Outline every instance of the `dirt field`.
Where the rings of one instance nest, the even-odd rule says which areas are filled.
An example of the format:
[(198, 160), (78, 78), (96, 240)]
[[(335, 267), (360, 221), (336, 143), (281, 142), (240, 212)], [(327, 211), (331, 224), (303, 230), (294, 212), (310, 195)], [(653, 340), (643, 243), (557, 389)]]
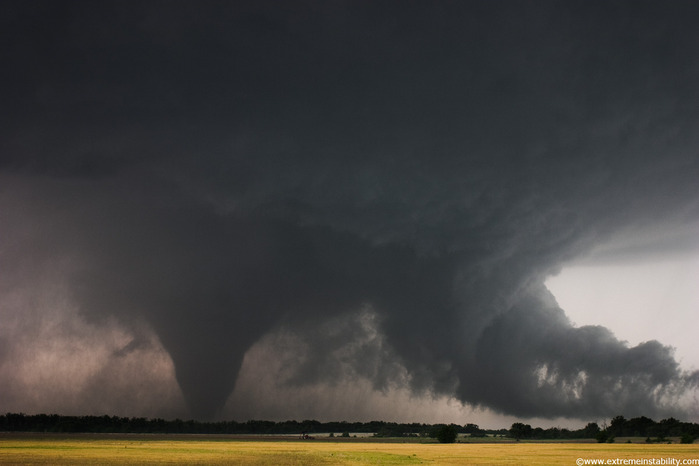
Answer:
[(628, 460), (654, 459), (658, 461), (672, 459), (679, 461), (689, 459), (699, 466), (699, 445), (661, 444), (523, 443), (469, 443), (443, 444), (323, 441), (302, 441), (294, 439), (243, 439), (230, 436), (195, 436), (92, 434), (70, 435), (18, 434), (0, 434), (0, 464), (229, 464), (252, 465), (377, 465), (429, 464), (440, 465), (486, 464), (515, 464), (572, 465), (595, 459)]

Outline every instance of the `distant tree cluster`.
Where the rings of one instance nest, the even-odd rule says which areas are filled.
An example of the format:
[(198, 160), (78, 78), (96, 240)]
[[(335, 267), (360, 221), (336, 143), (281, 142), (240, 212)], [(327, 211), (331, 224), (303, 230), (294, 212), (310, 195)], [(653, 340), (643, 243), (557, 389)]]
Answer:
[(440, 443), (454, 443), (456, 440), (458, 434), (458, 430), (456, 426), (452, 424), (453, 425), (446, 425), (439, 428), (436, 432), (436, 437)]
[[(341, 437), (349, 437), (349, 432), (362, 433), (372, 433), (377, 437), (401, 437), (418, 436), (438, 438), (439, 430), (445, 428), (444, 424), (433, 425), (421, 423), (397, 423), (380, 421), (362, 422), (321, 422), (313, 420), (296, 421), (292, 420), (279, 422), (256, 420), (241, 422), (232, 421), (204, 422), (177, 419), (173, 420), (110, 416), (66, 416), (54, 414), (27, 415), (20, 413), (8, 413), (0, 416), (0, 431), (36, 432), (125, 433), (183, 433), (206, 434), (256, 434), (265, 435), (331, 433)], [(473, 431), (473, 423), (464, 427), (452, 424), (448, 426), (459, 434)]]
[(230, 421), (212, 422), (186, 421), (179, 419), (172, 420), (109, 416), (66, 416), (54, 414), (27, 415), (20, 413), (10, 413), (0, 416), (0, 431), (75, 433), (162, 433), (224, 434), (253, 434), (266, 435), (331, 433), (335, 437), (350, 437), (349, 432), (372, 434), (376, 437), (429, 437), (445, 443), (454, 442), (459, 434), (481, 437), (488, 435), (506, 435), (507, 430), (503, 429), (497, 431), (480, 429), (476, 424), (457, 425), (452, 424), (398, 423), (381, 421), (361, 422), (321, 422), (314, 420), (272, 422), (274, 421), (253, 420), (242, 422)]
[(699, 424), (683, 422), (673, 418), (664, 419), (658, 422), (644, 416), (633, 418), (628, 420), (622, 416), (615, 416), (611, 421), (609, 426), (603, 429), (596, 423), (588, 423), (584, 428), (577, 430), (554, 428), (545, 429), (539, 428), (532, 428), (529, 424), (514, 423), (509, 430), (509, 436), (518, 439), (560, 439), (593, 438), (600, 442), (613, 442), (616, 437), (647, 437), (647, 441), (664, 441), (669, 437), (680, 437), (683, 443), (693, 443), (695, 439), (699, 438)]
[(669, 437), (680, 437), (682, 443), (693, 443), (699, 436), (699, 424), (693, 423), (682, 422), (674, 418), (664, 419), (658, 422), (644, 416), (628, 419), (621, 416), (616, 416), (611, 420), (610, 425), (605, 432), (601, 433), (597, 441), (613, 441), (614, 437), (637, 436), (647, 437), (648, 442), (655, 441), (660, 442), (664, 441)]
[(506, 436), (516, 439), (570, 439), (591, 438), (601, 442), (613, 441), (617, 437), (647, 437), (647, 441), (663, 441), (670, 437), (679, 437), (683, 443), (691, 443), (699, 437), (699, 424), (684, 422), (671, 418), (657, 422), (643, 416), (626, 420), (623, 416), (615, 416), (608, 427), (602, 428), (596, 423), (588, 423), (583, 429), (573, 430), (556, 427), (545, 429), (518, 422), (513, 424), (510, 429), (481, 429), (478, 425), (469, 423), (463, 426), (450, 424), (398, 423), (380, 421), (362, 422), (321, 422), (314, 420), (276, 422), (263, 420), (206, 422), (176, 419), (172, 420), (109, 416), (68, 416), (53, 414), (28, 415), (20, 413), (8, 413), (0, 416), (0, 431), (11, 432), (102, 433), (164, 433), (223, 434), (252, 434), (265, 435), (333, 433), (334, 437), (349, 437), (349, 432), (362, 433), (372, 433), (377, 437), (408, 437), (417, 436), (434, 438), (443, 443), (454, 443), (460, 434), (476, 438), (491, 436)]
[(601, 430), (597, 423), (592, 422), (587, 424), (584, 428), (575, 430), (555, 427), (544, 429), (539, 427), (533, 428), (529, 424), (519, 423), (513, 423), (508, 432), (509, 436), (518, 440), (523, 439), (570, 439), (595, 438)]
[(26, 415), (21, 413), (10, 413), (0, 416), (0, 431), (47, 432), (131, 433), (183, 433), (206, 434), (259, 434), (263, 435), (331, 432), (377, 432), (385, 428), (389, 423), (375, 421), (366, 423), (330, 422), (324, 423), (314, 420), (273, 422), (264, 420), (205, 422), (178, 419), (170, 420), (135, 417), (101, 416), (68, 416), (53, 414)]

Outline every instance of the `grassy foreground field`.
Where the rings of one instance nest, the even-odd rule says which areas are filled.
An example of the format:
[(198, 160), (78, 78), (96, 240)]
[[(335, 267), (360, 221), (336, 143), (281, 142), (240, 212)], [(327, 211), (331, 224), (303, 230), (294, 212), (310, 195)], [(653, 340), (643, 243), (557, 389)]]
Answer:
[(575, 465), (577, 459), (631, 459), (652, 458), (695, 459), (699, 465), (699, 445), (661, 444), (521, 443), (467, 443), (445, 444), (281, 440), (246, 440), (227, 437), (203, 436), (87, 435), (60, 436), (21, 434), (0, 434), (0, 464), (229, 464), (252, 465), (390, 465), (428, 464), (441, 465), (486, 464), (516, 464)]

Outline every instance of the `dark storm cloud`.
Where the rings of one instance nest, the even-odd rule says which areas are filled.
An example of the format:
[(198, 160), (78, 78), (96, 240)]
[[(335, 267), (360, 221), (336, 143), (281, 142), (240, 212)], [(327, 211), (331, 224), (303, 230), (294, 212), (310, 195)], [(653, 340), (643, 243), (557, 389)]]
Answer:
[(523, 299), (492, 323), (482, 334), (477, 344), (475, 368), (467, 366), (463, 372), (464, 377), (477, 374), (481, 383), (465, 385), (462, 395), (464, 399), (479, 400), (487, 405), (500, 406), (503, 410), (522, 416), (557, 416), (562, 412), (575, 417), (604, 416), (609, 412), (647, 413), (652, 416), (679, 415), (684, 411), (673, 405), (677, 395), (696, 385), (696, 376), (683, 377), (671, 349), (655, 341), (644, 342), (632, 348), (616, 339), (609, 330), (598, 326), (573, 327), (544, 289), (536, 295)]
[(641, 405), (656, 414), (676, 413), (676, 398), (697, 381), (680, 369), (667, 347), (651, 341), (630, 349), (602, 327), (573, 327), (541, 283), (566, 262), (633, 229), (683, 229), (699, 218), (697, 138), (698, 10), (694, 3), (596, 2), (514, 2), (492, 6), (484, 2), (423, 4), (343, 2), (298, 4), (49, 2), (16, 2), (2, 8), (4, 55), (1, 148), (3, 227), (3, 290), (11, 290), (50, 265), (64, 268), (72, 300), (88, 320), (115, 318), (135, 328), (147, 323), (173, 359), (177, 380), (194, 416), (207, 417), (221, 409), (234, 385), (245, 352), (269, 331), (293, 331), (311, 348), (288, 383), (339, 380), (347, 373), (368, 378), (381, 390), (399, 378), (420, 393), (446, 394), (511, 415), (576, 416), (609, 415)]

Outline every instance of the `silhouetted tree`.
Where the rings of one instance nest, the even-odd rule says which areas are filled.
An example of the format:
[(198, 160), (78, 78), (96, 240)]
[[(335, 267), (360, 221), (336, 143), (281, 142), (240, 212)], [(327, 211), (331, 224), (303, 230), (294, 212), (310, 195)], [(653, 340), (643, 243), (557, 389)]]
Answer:
[(527, 438), (531, 437), (533, 429), (532, 429), (531, 425), (520, 423), (513, 423), (509, 431), (510, 436), (518, 440), (523, 438)]
[(481, 438), (486, 436), (486, 431), (483, 429), (479, 428), (479, 426), (475, 424), (470, 423), (465, 425), (462, 431), (467, 434), (470, 434), (471, 437)]
[(437, 434), (437, 440), (441, 443), (455, 443), (457, 436), (457, 430), (456, 426), (452, 425), (445, 425), (438, 429)]
[(600, 428), (597, 423), (593, 422), (589, 423), (588, 423), (582, 431), (582, 435), (586, 438), (596, 438), (601, 429)]
[(627, 421), (624, 416), (618, 415), (611, 419), (610, 424), (608, 431), (610, 437), (622, 436), (625, 435)]

